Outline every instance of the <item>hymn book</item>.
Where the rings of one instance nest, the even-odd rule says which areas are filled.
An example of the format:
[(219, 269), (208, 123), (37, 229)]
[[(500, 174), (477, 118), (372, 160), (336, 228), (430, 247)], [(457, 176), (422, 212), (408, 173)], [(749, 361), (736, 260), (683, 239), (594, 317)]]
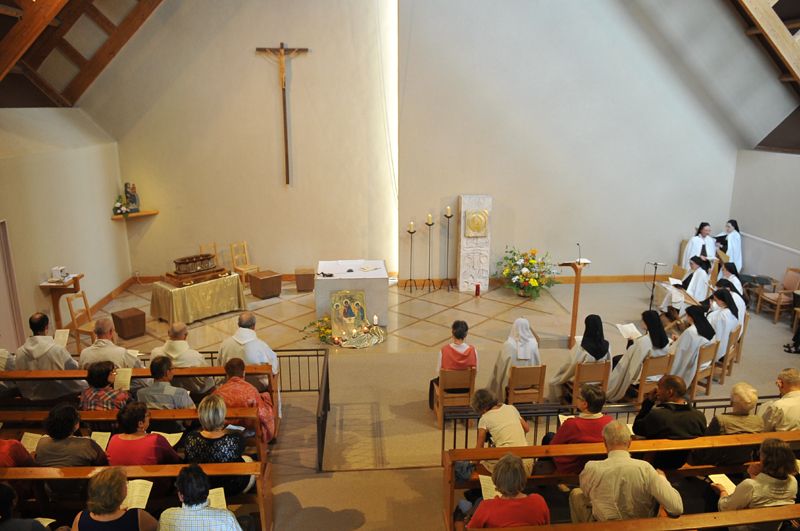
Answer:
[(153, 431), (151, 433), (160, 435), (164, 437), (168, 442), (171, 446), (175, 446), (180, 440), (183, 434), (182, 432), (174, 433), (169, 433)]
[(121, 390), (130, 390), (130, 386), (132, 374), (132, 368), (117, 368), (116, 371), (114, 385), (114, 389)]
[(629, 323), (625, 324), (616, 324), (616, 326), (622, 335), (625, 339), (634, 340), (642, 336), (642, 333), (638, 329), (633, 323)]
[(56, 521), (55, 519), (41, 517), (37, 518), (33, 519), (38, 522), (43, 526), (46, 528), (48, 528), (50, 524)]
[(482, 494), (483, 499), (492, 499), (498, 496), (496, 489), (491, 476), (483, 475), (478, 476), (480, 482)]
[(111, 434), (110, 432), (93, 431), (90, 438), (93, 440), (105, 451), (109, 442)]
[(152, 481), (139, 479), (128, 481), (127, 488), (127, 495), (124, 501), (122, 502), (121, 507), (129, 509), (136, 508), (141, 509), (145, 509), (148, 501), (151, 490), (153, 485)]
[(22, 437), (20, 441), (21, 443), (29, 453), (35, 453), (39, 440), (45, 435), (29, 432), (25, 432)]
[(227, 509), (227, 502), (225, 496), (223, 487), (215, 488), (209, 490), (208, 497), (209, 507), (214, 508), (223, 509)]
[(54, 343), (65, 349), (69, 338), (70, 329), (57, 329), (54, 336)]
[(735, 491), (736, 487), (735, 485), (726, 474), (709, 474), (708, 479), (712, 482), (721, 485), (729, 495)]

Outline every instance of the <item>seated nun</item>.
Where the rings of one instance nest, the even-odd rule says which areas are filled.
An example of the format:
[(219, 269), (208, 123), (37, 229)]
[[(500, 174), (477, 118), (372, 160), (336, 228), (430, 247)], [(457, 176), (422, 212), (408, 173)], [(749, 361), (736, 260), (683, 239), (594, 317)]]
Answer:
[(525, 367), (541, 365), (538, 342), (527, 319), (518, 317), (513, 324), (508, 337), (501, 349), (495, 364), (491, 381), (488, 388), (500, 399), (505, 396), (505, 390), (508, 384), (509, 372), (511, 367)]
[[(642, 313), (642, 323), (645, 330), (644, 334), (634, 340), (613, 369), (610, 377), (607, 394), (609, 401), (618, 401), (623, 400), (632, 385), (638, 384), (644, 360), (649, 357), (658, 357), (667, 355), (671, 343), (664, 329), (663, 324), (657, 312), (653, 310), (648, 310)], [(654, 381), (658, 381), (661, 375), (654, 377)]]
[(673, 351), (674, 357), (670, 372), (671, 375), (679, 376), (686, 382), (692, 382), (696, 373), (699, 353), (699, 349), (715, 339), (715, 333), (713, 328), (706, 318), (702, 307), (693, 305), (686, 309), (687, 320), (690, 325), (683, 331), (679, 337), (673, 335), (674, 347)]

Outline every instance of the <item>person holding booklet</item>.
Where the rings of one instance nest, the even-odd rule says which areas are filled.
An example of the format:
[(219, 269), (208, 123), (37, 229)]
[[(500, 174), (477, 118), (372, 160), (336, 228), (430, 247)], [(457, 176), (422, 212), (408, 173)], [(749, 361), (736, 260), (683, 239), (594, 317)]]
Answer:
[(679, 337), (673, 335), (674, 345), (674, 359), (670, 370), (670, 374), (678, 376), (684, 381), (693, 381), (697, 368), (699, 349), (715, 339), (715, 331), (706, 318), (703, 308), (699, 306), (689, 306), (686, 311), (689, 327), (684, 330)]
[(571, 359), (564, 364), (549, 383), (549, 401), (559, 402), (562, 398), (564, 390), (563, 384), (573, 379), (578, 364), (610, 361), (609, 342), (604, 338), (602, 321), (599, 315), (591, 314), (585, 318), (585, 331), (580, 343), (574, 347)]
[(194, 530), (215, 531), (241, 531), (241, 527), (233, 513), (226, 509), (210, 507), (209, 502), (209, 495), (210, 485), (208, 476), (198, 465), (194, 464), (182, 469), (177, 478), (175, 484), (182, 506), (166, 509), (160, 516), (158, 531), (181, 531)]
[(741, 235), (737, 220), (731, 219), (726, 222), (725, 231), (717, 235), (717, 240), (724, 239), (723, 251), (727, 254), (731, 262), (734, 263), (738, 270), (742, 270), (742, 252)]
[[(672, 320), (684, 316), (687, 303), (685, 299), (684, 294), (688, 295), (696, 302), (704, 300), (708, 294), (709, 278), (708, 271), (710, 266), (708, 262), (697, 256), (693, 256), (690, 260), (689, 265), (690, 270), (680, 283), (675, 283), (668, 287), (665, 297), (660, 307), (661, 311), (667, 313)], [(669, 281), (674, 283), (674, 278)]]
[(13, 514), (17, 501), (17, 495), (13, 487), (6, 483), (0, 483), (0, 530), (7, 531), (5, 530), (14, 531), (20, 530), (29, 531), (44, 531), (48, 529), (35, 519), (29, 519), (15, 518)]
[(684, 269), (688, 269), (690, 259), (696, 256), (702, 259), (710, 266), (716, 255), (716, 239), (710, 236), (711, 230), (710, 224), (706, 222), (701, 222), (698, 227), (696, 233), (688, 242), (685, 249), (681, 265)]
[[(646, 310), (641, 315), (645, 333), (632, 339), (632, 343), (614, 366), (609, 381), (607, 395), (609, 401), (619, 401), (624, 399), (629, 388), (638, 382), (644, 361), (647, 357), (659, 357), (667, 355), (671, 343), (664, 329), (663, 324), (657, 312), (653, 310)], [(660, 375), (653, 380), (658, 381)]]
[(120, 410), (132, 399), (128, 391), (124, 389), (116, 389), (114, 385), (116, 374), (116, 367), (112, 361), (101, 361), (90, 364), (87, 370), (87, 380), (89, 387), (80, 395), (80, 409), (85, 411), (92, 410)]
[(94, 475), (89, 481), (88, 492), (87, 509), (77, 514), (72, 525), (72, 531), (155, 531), (158, 526), (158, 521), (146, 511), (142, 509), (121, 507), (128, 494), (127, 477), (124, 471), (119, 468), (107, 468)]
[(115, 466), (166, 464), (180, 463), (181, 459), (169, 443), (162, 435), (154, 433), (147, 433), (150, 422), (150, 416), (146, 404), (139, 402), (134, 402), (125, 406), (117, 415), (117, 421), (123, 433), (112, 435), (106, 450), (110, 465)]

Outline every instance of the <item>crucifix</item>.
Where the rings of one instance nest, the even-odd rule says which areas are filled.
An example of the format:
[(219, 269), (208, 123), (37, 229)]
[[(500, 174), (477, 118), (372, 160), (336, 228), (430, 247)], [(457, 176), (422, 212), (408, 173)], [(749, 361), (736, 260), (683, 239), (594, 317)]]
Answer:
[(290, 182), (288, 135), (286, 72), (286, 60), (291, 58), (299, 54), (308, 52), (309, 48), (287, 48), (282, 41), (279, 48), (256, 48), (256, 53), (264, 53), (276, 58), (278, 63), (279, 69), (280, 81), (282, 93), (283, 117), (284, 147), (285, 182), (288, 186)]

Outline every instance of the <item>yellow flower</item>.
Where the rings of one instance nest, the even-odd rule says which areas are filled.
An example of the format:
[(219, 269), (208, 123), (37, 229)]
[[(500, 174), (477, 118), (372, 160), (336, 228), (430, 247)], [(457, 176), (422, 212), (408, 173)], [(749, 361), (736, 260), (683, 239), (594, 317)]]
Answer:
[(532, 255), (536, 255), (537, 253), (537, 249), (533, 248), (528, 252)]
[(508, 276), (510, 272), (509, 268), (505, 268), (503, 271), (503, 275), (506, 276)]
[(530, 282), (531, 286), (538, 286), (538, 284), (537, 280), (532, 278), (529, 282)]

